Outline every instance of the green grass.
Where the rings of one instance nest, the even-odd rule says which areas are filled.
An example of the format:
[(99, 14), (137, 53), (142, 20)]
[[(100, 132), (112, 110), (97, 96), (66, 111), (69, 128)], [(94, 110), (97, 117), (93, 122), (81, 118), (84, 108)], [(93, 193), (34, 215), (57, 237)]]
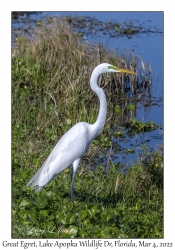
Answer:
[[(97, 137), (82, 160), (75, 178), (75, 200), (74, 205), (70, 202), (69, 194), (71, 169), (67, 169), (59, 174), (60, 175), (38, 194), (25, 185), (45, 160), (60, 137), (72, 126), (79, 121), (94, 122), (98, 113), (98, 103), (97, 98), (90, 89), (89, 80), (93, 68), (101, 62), (109, 62), (120, 67), (134, 71), (137, 69), (127, 67), (127, 65), (137, 65), (134, 56), (127, 56), (123, 55), (119, 58), (113, 53), (104, 49), (99, 51), (99, 47), (82, 43), (79, 36), (72, 32), (67, 24), (60, 20), (53, 19), (51, 23), (37, 27), (33, 39), (22, 37), (18, 38), (13, 49), (12, 62), (12, 135), (13, 139), (12, 146), (12, 238), (19, 238), (101, 238), (163, 238), (163, 186), (162, 154), (160, 150), (154, 152), (145, 151), (144, 161), (128, 169), (125, 175), (118, 166), (110, 162), (110, 168), (108, 172), (104, 172), (102, 166), (95, 166), (96, 170), (92, 171), (87, 167), (97, 154), (105, 148), (110, 147), (111, 143), (108, 137), (108, 131), (110, 127), (110, 118), (118, 101), (114, 102), (111, 81), (123, 83), (125, 77), (118, 75), (105, 75), (100, 77), (101, 86), (105, 89), (108, 100), (108, 116), (106, 125), (101, 135)], [(132, 83), (136, 84), (136, 79), (132, 78)]]

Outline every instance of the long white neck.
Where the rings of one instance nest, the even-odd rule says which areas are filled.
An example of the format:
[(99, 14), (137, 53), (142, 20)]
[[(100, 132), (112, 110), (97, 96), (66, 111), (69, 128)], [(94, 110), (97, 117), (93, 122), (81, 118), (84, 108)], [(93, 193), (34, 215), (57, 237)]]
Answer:
[(98, 78), (98, 77), (102, 72), (97, 68), (95, 68), (93, 72), (90, 80), (90, 84), (91, 88), (97, 95), (100, 101), (100, 106), (98, 116), (96, 121), (93, 125), (94, 137), (98, 135), (102, 130), (104, 126), (106, 118), (107, 111), (107, 107), (106, 96), (102, 88), (99, 87), (97, 82)]

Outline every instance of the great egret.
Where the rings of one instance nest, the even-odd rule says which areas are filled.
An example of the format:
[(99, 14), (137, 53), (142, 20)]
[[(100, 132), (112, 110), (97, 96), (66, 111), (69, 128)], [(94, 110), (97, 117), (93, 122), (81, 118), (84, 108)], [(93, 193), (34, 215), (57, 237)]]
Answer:
[(91, 88), (97, 95), (100, 101), (100, 106), (98, 116), (96, 122), (93, 124), (89, 124), (85, 122), (80, 122), (74, 125), (71, 129), (66, 132), (58, 142), (44, 163), (38, 171), (28, 183), (27, 186), (34, 187), (36, 186), (36, 190), (39, 191), (45, 186), (52, 180), (56, 177), (56, 175), (66, 168), (72, 165), (72, 177), (70, 189), (70, 196), (73, 203), (74, 183), (74, 179), (76, 171), (80, 163), (80, 160), (89, 147), (93, 139), (98, 135), (99, 135), (103, 128), (106, 120), (107, 108), (106, 97), (103, 89), (98, 86), (97, 80), (100, 74), (110, 72), (118, 72), (130, 74), (134, 74), (136, 73), (128, 70), (120, 69), (110, 64), (106, 63), (102, 63), (94, 69), (90, 79), (90, 84)]

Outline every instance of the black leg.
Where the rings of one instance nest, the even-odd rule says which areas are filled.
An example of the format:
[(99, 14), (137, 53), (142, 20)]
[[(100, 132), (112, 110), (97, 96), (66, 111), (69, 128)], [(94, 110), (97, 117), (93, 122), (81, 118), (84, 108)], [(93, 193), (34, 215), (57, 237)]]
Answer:
[(74, 201), (74, 179), (76, 171), (78, 168), (80, 162), (80, 158), (76, 160), (73, 162), (72, 172), (72, 176), (70, 189), (70, 193), (72, 204)]
[(72, 170), (72, 176), (70, 189), (70, 193), (72, 204), (74, 201), (74, 177), (75, 175), (73, 167)]

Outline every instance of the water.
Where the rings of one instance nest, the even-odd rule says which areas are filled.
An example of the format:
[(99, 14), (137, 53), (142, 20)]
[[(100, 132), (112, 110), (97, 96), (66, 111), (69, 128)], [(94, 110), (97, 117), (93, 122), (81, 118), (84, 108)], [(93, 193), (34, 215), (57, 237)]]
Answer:
[[(140, 33), (131, 37), (124, 36), (116, 37), (110, 37), (102, 32), (99, 32), (93, 35), (84, 35), (84, 39), (89, 42), (102, 43), (110, 50), (117, 50), (119, 54), (126, 48), (132, 51), (146, 63), (150, 64), (152, 68), (152, 99), (151, 97), (152, 105), (146, 106), (138, 103), (134, 118), (146, 122), (150, 120), (154, 123), (163, 125), (163, 53), (163, 12), (42, 12), (37, 14), (31, 14), (28, 18), (34, 25), (36, 20), (38, 21), (45, 16), (66, 16), (70, 15), (75, 16), (88, 16), (96, 18), (104, 22), (108, 22), (112, 20), (120, 23), (127, 22), (125, 23), (131, 22), (138, 26), (146, 27), (147, 30), (151, 30), (153, 32)], [(151, 132), (141, 133), (132, 137), (127, 136), (124, 141), (120, 139), (117, 139), (117, 143), (121, 146), (122, 150), (118, 154), (114, 155), (115, 161), (130, 165), (137, 160), (140, 154), (142, 145), (146, 146), (149, 148), (156, 148), (157, 144), (161, 145), (163, 138), (163, 129), (158, 129)], [(15, 27), (24, 27), (25, 21), (16, 23), (13, 20), (12, 25)], [(134, 149), (135, 153), (133, 154), (128, 154), (124, 153), (124, 150), (130, 148)], [(26, 15), (20, 19), (22, 20), (26, 20)]]

